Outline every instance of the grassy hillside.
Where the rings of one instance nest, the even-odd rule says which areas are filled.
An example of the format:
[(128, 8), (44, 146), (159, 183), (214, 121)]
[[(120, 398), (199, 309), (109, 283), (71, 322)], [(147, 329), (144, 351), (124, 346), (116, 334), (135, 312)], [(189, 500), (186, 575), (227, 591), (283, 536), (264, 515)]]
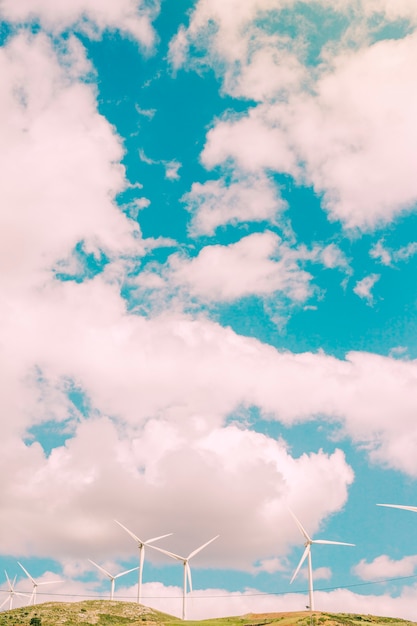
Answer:
[[(41, 626), (87, 626), (91, 625), (104, 626), (156, 626), (160, 625), (177, 626), (183, 624), (182, 620), (135, 603), (104, 600), (94, 600), (74, 603), (46, 603), (33, 606), (20, 608), (0, 613), (0, 626), (29, 626), (40, 619)], [(311, 626), (311, 615), (307, 612), (290, 612), (288, 613), (252, 614), (239, 617), (234, 617), (206, 620), (196, 622), (186, 621), (188, 626)], [(368, 615), (338, 614), (315, 612), (312, 619), (313, 626), (417, 626), (414, 622), (391, 618), (381, 618)]]

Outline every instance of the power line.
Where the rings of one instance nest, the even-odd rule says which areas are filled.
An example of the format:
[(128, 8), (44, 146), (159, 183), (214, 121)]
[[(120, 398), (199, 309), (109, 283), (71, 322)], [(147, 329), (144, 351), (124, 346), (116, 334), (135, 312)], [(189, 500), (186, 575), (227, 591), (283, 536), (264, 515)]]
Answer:
[[(326, 591), (333, 591), (339, 589), (348, 589), (383, 584), (400, 581), (415, 579), (417, 578), (417, 574), (401, 577), (389, 578), (346, 585), (341, 585), (329, 587), (316, 587), (315, 592)], [(96, 594), (64, 593), (42, 592), (37, 591), (37, 595), (61, 597), (69, 597), (103, 599), (108, 599), (108, 594)], [(243, 597), (260, 597), (304, 594), (308, 593), (308, 590), (285, 590), (287, 591), (242, 593)], [(237, 592), (232, 592), (223, 594), (196, 595), (194, 592), (192, 597), (196, 599), (229, 598), (237, 597)], [(143, 596), (143, 599), (180, 599), (183, 595), (159, 595), (155, 596)], [(116, 599), (135, 599), (137, 595), (120, 595)], [(0, 592), (8, 593), (10, 590), (0, 588)]]

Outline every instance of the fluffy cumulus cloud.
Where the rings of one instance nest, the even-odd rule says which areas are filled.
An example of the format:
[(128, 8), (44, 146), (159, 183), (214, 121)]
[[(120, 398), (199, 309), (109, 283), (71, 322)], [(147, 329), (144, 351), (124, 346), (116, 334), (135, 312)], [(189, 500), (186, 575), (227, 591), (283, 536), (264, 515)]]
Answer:
[(411, 35), (403, 40), (378, 42), (368, 49), (342, 55), (335, 60), (332, 69), (321, 77), (316, 86), (316, 95), (312, 97), (305, 96), (295, 99), (282, 116), (278, 106), (276, 123), (286, 125), (291, 143), (296, 146), (299, 157), (305, 164), (305, 174), (317, 190), (324, 194), (324, 203), (332, 217), (340, 220), (348, 227), (374, 227), (393, 218), (401, 210), (414, 208), (417, 200), (417, 189), (412, 172), (412, 147), (416, 139), (413, 133), (412, 112), (417, 103), (417, 91), (410, 62), (417, 48), (417, 35)]
[[(180, 32), (173, 46), (182, 40), (183, 62), (187, 59), (184, 50), (191, 45), (201, 46), (207, 53), (206, 62), (222, 69), (225, 89), (234, 95), (259, 100), (260, 104), (238, 120), (235, 116), (218, 121), (208, 134), (201, 160), (209, 168), (232, 160), (239, 167), (253, 174), (271, 170), (292, 175), (298, 180), (312, 185), (316, 192), (323, 195), (323, 204), (332, 219), (340, 220), (347, 228), (370, 229), (390, 221), (401, 211), (414, 209), (417, 201), (417, 190), (413, 169), (413, 151), (416, 140), (413, 121), (417, 98), (413, 63), (417, 42), (417, 37), (413, 32), (403, 39), (370, 40), (372, 17), (379, 13), (382, 20), (415, 19), (415, 10), (408, 1), (396, 8), (390, 3), (377, 7), (376, 3), (360, 4), (356, 12), (343, 1), (330, 8), (328, 2), (318, 2), (316, 8), (328, 11), (330, 20), (339, 13), (345, 16), (350, 12), (356, 28), (348, 30), (350, 45), (354, 33), (362, 33), (355, 46), (332, 46), (323, 34), (321, 62), (309, 68), (301, 32), (298, 39), (300, 50), (292, 51), (294, 41), (273, 41), (271, 37), (254, 35), (252, 31), (263, 25), (264, 32), (269, 19), (278, 19), (281, 9), (298, 3), (280, 2), (245, 2), (235, 8), (201, 0), (192, 15), (188, 28)], [(282, 67), (273, 73), (279, 84), (271, 86), (268, 73), (264, 81), (256, 66), (261, 55), (264, 70), (271, 61), (271, 48)], [(308, 78), (294, 68), (294, 51), (308, 73)], [(312, 24), (303, 16), (303, 26), (319, 30), (318, 24)], [(261, 87), (263, 83), (270, 84), (272, 93)], [(250, 52), (253, 39), (259, 48)], [(296, 85), (288, 88), (288, 75)]]
[(374, 580), (382, 577), (387, 578), (411, 576), (413, 575), (417, 565), (417, 555), (407, 556), (399, 560), (394, 560), (386, 555), (380, 555), (371, 562), (369, 563), (362, 559), (354, 568), (356, 574), (364, 580)]
[(282, 242), (278, 236), (271, 232), (252, 234), (229, 246), (214, 245), (203, 248), (196, 258), (184, 260), (177, 256), (171, 258), (170, 280), (180, 285), (185, 285), (192, 294), (209, 301), (230, 301), (253, 295), (263, 296), (277, 292), (281, 292), (287, 295), (289, 299), (302, 302), (307, 298), (310, 292), (309, 280), (312, 277), (299, 266), (296, 252)]
[(149, 47), (154, 42), (154, 34), (151, 24), (151, 20), (160, 8), (158, 0), (147, 2), (140, 0), (120, 0), (116, 2), (108, 0), (75, 0), (71, 3), (61, 2), (50, 2), (46, 0), (20, 0), (16, 2), (12, 0), (3, 0), (0, 4), (0, 14), (4, 19), (16, 24), (25, 24), (32, 21), (38, 22), (47, 30), (57, 33), (73, 28), (85, 31), (91, 35), (102, 32), (107, 29), (120, 31), (134, 38), (144, 46)]
[[(79, 425), (65, 445), (55, 448), (47, 459), (38, 444), (10, 446), (2, 455), (3, 463), (14, 478), (13, 485), (3, 483), (1, 523), (8, 536), (2, 545), (2, 551), (11, 554), (50, 556), (56, 560), (81, 559), (89, 556), (96, 560), (131, 557), (134, 546), (129, 537), (112, 522), (116, 517), (145, 539), (172, 531), (175, 536), (163, 543), (179, 554), (186, 554), (216, 534), (222, 535), (199, 559), (199, 565), (235, 568), (250, 571), (256, 561), (276, 555), (280, 558), (288, 552), (291, 544), (299, 543), (298, 532), (286, 508), (288, 503), (306, 518), (310, 528), (317, 529), (322, 519), (343, 506), (353, 474), (340, 450), (331, 455), (321, 453), (292, 458), (283, 443), (232, 425), (189, 436), (172, 424), (151, 419), (144, 429), (124, 433), (106, 418), (98, 418)], [(323, 497), (309, 489), (310, 496), (305, 497), (305, 475), (323, 490)], [(132, 493), (142, 505), (140, 529), (137, 520), (137, 507), (132, 507)], [(160, 564), (163, 558), (151, 552), (147, 557)], [(45, 501), (50, 502), (47, 518), (43, 514)], [(192, 524), (187, 524), (183, 514), (184, 510)], [(95, 443), (99, 435), (100, 451)]]
[(77, 40), (70, 38), (66, 50), (56, 52), (45, 35), (31, 36), (22, 34), (13, 38), (0, 51), (0, 64), (4, 85), (0, 97), (2, 114), (0, 123), (5, 140), (0, 150), (0, 173), (3, 207), (1, 218), (1, 244), (0, 261), (2, 286), (15, 290), (22, 282), (35, 284), (39, 279), (39, 273), (49, 269), (56, 261), (69, 255), (76, 244), (83, 240), (86, 250), (94, 253), (101, 249), (111, 256), (129, 248), (139, 252), (134, 225), (126, 220), (112, 202), (112, 196), (124, 188), (124, 172), (120, 162), (123, 152), (120, 142), (109, 123), (97, 112), (94, 87), (83, 80), (89, 68), (83, 49)]
[(229, 245), (214, 244), (203, 247), (196, 256), (192, 257), (183, 252), (172, 254), (165, 264), (151, 264), (141, 273), (132, 280), (132, 284), (138, 289), (138, 299), (153, 293), (153, 309), (157, 310), (161, 305), (174, 300), (178, 309), (187, 310), (194, 307), (214, 307), (218, 304), (236, 302), (249, 297), (258, 298), (263, 304), (266, 312), (271, 313), (268, 308), (274, 301), (282, 311), (285, 305), (298, 306), (320, 293), (312, 276), (306, 268), (320, 265), (327, 269), (340, 271), (346, 274), (350, 273), (349, 263), (340, 248), (333, 243), (323, 246), (319, 244), (309, 247), (303, 245), (297, 246), (287, 242), (271, 231), (250, 234)]
[(266, 221), (272, 222), (276, 221), (280, 212), (285, 209), (286, 204), (280, 196), (276, 187), (270, 179), (264, 175), (254, 176), (240, 175), (236, 172), (231, 182), (223, 178), (216, 180), (210, 180), (203, 184), (193, 183), (191, 190), (182, 198), (192, 215), (190, 233), (197, 235), (213, 235), (217, 228), (229, 224)]
[[(233, 561), (242, 551), (232, 549), (240, 539), (232, 526), (237, 514), (249, 527), (262, 527), (239, 567), (249, 567), (252, 560), (271, 557), (271, 545), (281, 556), (295, 538), (294, 529), (283, 505), (290, 504), (314, 531), (322, 518), (343, 506), (352, 474), (341, 452), (329, 456), (321, 453), (293, 459), (283, 443), (235, 426), (225, 427), (225, 418), (241, 406), (257, 405), (265, 412), (289, 424), (321, 413), (345, 422), (346, 431), (358, 441), (377, 442), (373, 455), (381, 461), (416, 474), (413, 446), (415, 364), (364, 355), (351, 355), (346, 363), (321, 355), (293, 355), (279, 352), (210, 322), (166, 315), (149, 320), (127, 314), (116, 286), (97, 278), (84, 284), (58, 283), (31, 296), (16, 325), (13, 318), (6, 320), (2, 342), (16, 365), (14, 385), (5, 391), (14, 418), (2, 443), (3, 476), (14, 476), (2, 484), (2, 525), (8, 529), (6, 551), (82, 555), (89, 545), (93, 558), (107, 549), (109, 535), (115, 549), (126, 549), (109, 521), (117, 515), (134, 527), (130, 493), (142, 494), (148, 506), (142, 529), (147, 536), (176, 530), (178, 551), (187, 549), (182, 527), (183, 516), (174, 514), (187, 508), (197, 530), (195, 543), (218, 532), (230, 539), (232, 548), (216, 547), (205, 557), (210, 565), (223, 554)], [(16, 435), (33, 426), (37, 396), (21, 405), (21, 394), (28, 386), (27, 373), (35, 363), (50, 386), (44, 393), (56, 415), (69, 420), (66, 444), (55, 448), (47, 458), (39, 443), (23, 443)], [(68, 415), (65, 393), (51, 392), (67, 379), (81, 386), (98, 418), (85, 421), (81, 414)], [(42, 516), (44, 501), (52, 502), (50, 524)], [(276, 536), (276, 520), (285, 529), (281, 547)], [(306, 484), (323, 485), (323, 498)], [(206, 495), (206, 508), (197, 497), (203, 488)], [(39, 391), (39, 378), (34, 377), (32, 392)], [(170, 528), (163, 527), (162, 519), (170, 519)], [(309, 506), (308, 493), (314, 498), (315, 506)], [(393, 409), (402, 419), (391, 420)], [(236, 475), (243, 489), (236, 491)], [(410, 442), (407, 450), (401, 438)]]
[[(22, 33), (10, 39), (0, 50), (0, 62), (3, 84), (0, 97), (1, 117), (0, 125), (5, 139), (0, 149), (2, 208), (0, 219), (1, 317), (2, 332), (1, 351), (1, 379), (4, 414), (8, 416), (3, 428), (20, 430), (27, 401), (36, 415), (43, 413), (62, 419), (63, 395), (55, 381), (51, 384), (42, 380), (32, 348), (37, 329), (35, 320), (30, 321), (30, 306), (42, 306), (42, 289), (53, 277), (51, 271), (63, 258), (71, 266), (74, 246), (81, 243), (86, 253), (116, 259), (122, 253), (141, 254), (140, 234), (136, 225), (125, 218), (112, 201), (113, 196), (125, 186), (124, 171), (120, 164), (123, 153), (120, 141), (110, 124), (97, 111), (94, 86), (85, 81), (86, 73), (91, 70), (79, 41), (70, 37), (64, 47), (54, 48), (48, 38), (41, 34), (34, 36)], [(19, 326), (22, 313), (29, 332), (25, 345), (19, 338)]]

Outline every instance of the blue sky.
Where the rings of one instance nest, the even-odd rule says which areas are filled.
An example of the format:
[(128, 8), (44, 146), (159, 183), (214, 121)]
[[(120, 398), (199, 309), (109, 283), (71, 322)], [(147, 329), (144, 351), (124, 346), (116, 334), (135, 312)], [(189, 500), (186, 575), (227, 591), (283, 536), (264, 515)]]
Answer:
[[(191, 561), (194, 589), (186, 610), (190, 618), (302, 609), (308, 604), (306, 568), (289, 584), (303, 550), (303, 539), (288, 510), (292, 510), (313, 537), (354, 543), (356, 547), (312, 546), (316, 609), (381, 614), (414, 619), (417, 588), (416, 516), (413, 512), (375, 507), (378, 502), (416, 505), (417, 274), (416, 89), (417, 11), (414, 0), (320, 0), (305, 2), (286, 0), (103, 1), (89, 0), (52, 5), (44, 0), (3, 0), (1, 4), (1, 148), (0, 359), (2, 390), (0, 565), (23, 591), (31, 589), (17, 561), (42, 582), (60, 578), (64, 582), (38, 592), (38, 600), (108, 596), (109, 582), (99, 577), (89, 558), (115, 573), (137, 565), (134, 541), (112, 521), (118, 519), (143, 539), (173, 532), (160, 546), (185, 556), (215, 535), (221, 536)], [(179, 563), (147, 549), (142, 602), (180, 616), (182, 575)], [(116, 581), (116, 597), (136, 599), (136, 572)], [(0, 602), (7, 598), (5, 577)]]

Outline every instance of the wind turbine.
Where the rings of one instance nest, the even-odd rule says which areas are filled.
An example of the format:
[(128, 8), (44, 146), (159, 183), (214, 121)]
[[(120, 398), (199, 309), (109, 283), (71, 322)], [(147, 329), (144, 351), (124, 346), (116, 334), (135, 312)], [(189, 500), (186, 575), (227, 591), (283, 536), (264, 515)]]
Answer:
[(128, 570), (120, 573), (114, 576), (101, 566), (96, 563), (90, 559), (88, 559), (90, 563), (91, 563), (102, 572), (110, 579), (111, 583), (110, 600), (113, 600), (114, 595), (115, 581), (118, 578), (129, 573), (138, 569), (137, 567)]
[(142, 541), (139, 537), (118, 521), (114, 520), (118, 525), (122, 528), (136, 541), (139, 551), (139, 568), (134, 569), (139, 569), (138, 580), (138, 586), (137, 603), (141, 603), (141, 594), (142, 582), (143, 570), (145, 551), (145, 546), (149, 546), (154, 542), (158, 540), (172, 535), (172, 533), (167, 534), (160, 536), (152, 538), (146, 541)]
[(184, 567), (183, 586), (183, 594), (182, 615), (182, 619), (185, 620), (186, 618), (186, 606), (187, 584), (187, 578), (190, 592), (192, 592), (192, 585), (191, 570), (189, 564), (189, 560), (211, 543), (219, 537), (219, 534), (193, 551), (186, 557), (181, 556), (166, 550), (160, 548), (152, 545), (153, 549), (154, 549), (171, 557), (182, 562)]
[(16, 579), (17, 577), (15, 576), (12, 583), (9, 577), (6, 570), (5, 569), (6, 580), (7, 578), (8, 590), (8, 596), (3, 602), (0, 606), (0, 609), (5, 605), (8, 600), (9, 602), (9, 610), (11, 610), (13, 606), (13, 600), (14, 596), (17, 596), (28, 597), (27, 594), (22, 593), (15, 591), (14, 586), (15, 588)]
[(37, 588), (39, 585), (52, 584), (61, 583), (64, 581), (60, 580), (46, 581), (38, 582), (33, 578), (20, 562), (18, 562), (19, 565), (31, 581), (33, 586), (32, 594), (31, 594), (29, 602), (29, 605), (32, 604), (34, 605), (36, 602), (36, 598)]
[(324, 544), (339, 545), (354, 546), (355, 544), (327, 540), (313, 539), (309, 536), (307, 532), (295, 515), (290, 511), (301, 533), (305, 539), (305, 549), (300, 561), (291, 579), (290, 584), (293, 582), (306, 558), (308, 558), (308, 573), (309, 595), (309, 607), (311, 611), (314, 611), (313, 582), (312, 562), (311, 553), (311, 548), (312, 544)]

